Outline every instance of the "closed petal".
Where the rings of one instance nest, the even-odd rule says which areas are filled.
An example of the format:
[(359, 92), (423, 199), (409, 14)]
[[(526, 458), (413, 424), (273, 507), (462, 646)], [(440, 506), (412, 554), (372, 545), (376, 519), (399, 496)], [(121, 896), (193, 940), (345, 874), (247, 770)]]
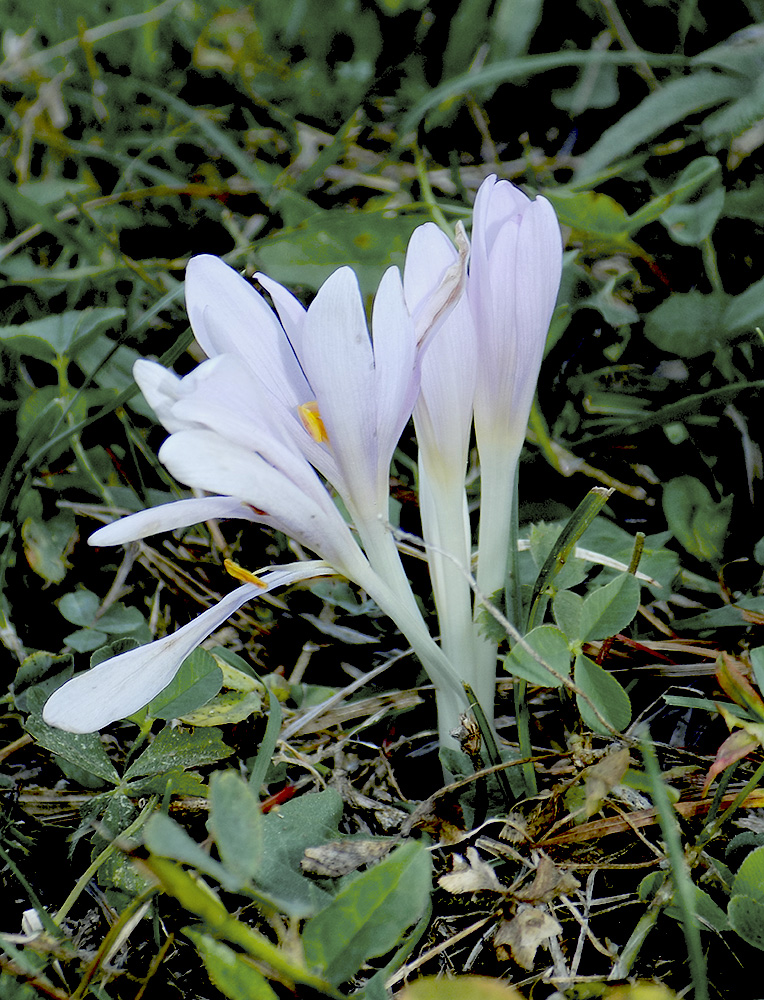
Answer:
[(387, 494), (390, 464), (394, 450), (411, 415), (419, 390), (420, 373), (416, 331), (407, 307), (399, 270), (393, 267), (384, 274), (375, 297), (372, 318), (375, 381), (379, 486)]

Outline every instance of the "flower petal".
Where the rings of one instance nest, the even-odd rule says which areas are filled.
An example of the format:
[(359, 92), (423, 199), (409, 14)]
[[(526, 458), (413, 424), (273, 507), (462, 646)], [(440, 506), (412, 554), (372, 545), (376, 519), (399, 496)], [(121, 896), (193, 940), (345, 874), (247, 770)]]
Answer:
[(234, 497), (226, 496), (211, 496), (177, 501), (140, 511), (104, 526), (89, 536), (88, 544), (94, 546), (107, 546), (123, 544), (159, 533), (193, 525), (214, 518), (239, 518), (257, 522), (258, 517), (249, 505)]
[(43, 718), (48, 725), (74, 733), (94, 732), (141, 709), (171, 682), (185, 658), (243, 604), (266, 591), (254, 584), (246, 584), (225, 597), (221, 602), (169, 636), (118, 655), (77, 676), (55, 691), (44, 707)]
[(295, 406), (310, 398), (304, 376), (281, 325), (262, 297), (244, 278), (218, 258), (210, 255), (201, 255), (191, 259), (187, 268), (186, 287), (186, 303), (190, 321), (196, 337), (208, 358), (224, 353), (234, 354), (257, 375), (270, 392), (277, 396), (288, 406)]
[(74, 733), (94, 732), (141, 709), (173, 680), (183, 661), (196, 647), (245, 603), (276, 588), (309, 578), (334, 573), (333, 569), (322, 562), (311, 561), (268, 570), (259, 576), (265, 585), (246, 584), (238, 588), (194, 620), (171, 635), (111, 658), (64, 684), (48, 700), (43, 711), (43, 719), (48, 725)]
[[(172, 435), (163, 445), (159, 453), (160, 460), (177, 479), (189, 486), (225, 495), (234, 494), (255, 508), (261, 522), (272, 526), (300, 542), (332, 563), (341, 571), (352, 577), (361, 554), (345, 522), (318, 478), (305, 461), (301, 463), (299, 479), (296, 469), (290, 477), (250, 450), (226, 440), (211, 431), (183, 431)], [(295, 463), (302, 461), (295, 455)]]

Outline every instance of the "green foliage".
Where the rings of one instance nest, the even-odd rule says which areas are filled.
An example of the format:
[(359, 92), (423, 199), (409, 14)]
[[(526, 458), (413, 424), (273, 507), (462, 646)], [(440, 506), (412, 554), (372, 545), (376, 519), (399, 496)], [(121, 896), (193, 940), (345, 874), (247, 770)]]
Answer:
[[(130, 549), (93, 551), (84, 544), (94, 527), (126, 512), (188, 496), (169, 480), (154, 456), (164, 433), (131, 379), (134, 360), (153, 356), (185, 373), (193, 363), (182, 289), (183, 268), (192, 252), (217, 252), (249, 276), (261, 269), (306, 300), (336, 266), (351, 263), (370, 298), (386, 265), (401, 262), (408, 235), (420, 222), (466, 220), (478, 181), (492, 170), (551, 200), (566, 231), (565, 268), (520, 487), (523, 551), (519, 557), (531, 652), (515, 641), (503, 661), (517, 688), (532, 685), (533, 755), (591, 730), (597, 748), (655, 701), (661, 669), (689, 672), (700, 691), (665, 694), (664, 706), (756, 724), (764, 661), (755, 633), (764, 610), (760, 529), (751, 531), (761, 488), (761, 363), (764, 287), (759, 245), (764, 214), (759, 168), (764, 92), (760, 3), (656, 2), (620, 9), (626, 36), (608, 5), (579, 0), (562, 19), (542, 0), (430, 4), (416, 0), (213, 3), (71, 0), (66, 4), (6, 5), (3, 16), (0, 109), (6, 126), (0, 178), (1, 417), (7, 452), (0, 468), (0, 635), (7, 660), (2, 789), (76, 797), (82, 811), (70, 829), (40, 826), (29, 814), (14, 833), (14, 802), (4, 808), (0, 845), (13, 900), (37, 891), (67, 919), (93, 877), (107, 893), (103, 910), (122, 918), (139, 899), (150, 917), (133, 927), (126, 975), (102, 980), (92, 941), (1, 941), (6, 956), (28, 981), (0, 972), (0, 995), (23, 998), (60, 991), (121, 999), (143, 990), (141, 963), (168, 927), (176, 942), (144, 983), (162, 994), (204, 968), (215, 990), (235, 1000), (311, 990), (331, 997), (361, 987), (376, 1000), (442, 904), (431, 885), (429, 852), (410, 837), (379, 865), (332, 882), (301, 870), (305, 850), (342, 838), (354, 820), (352, 802), (324, 785), (380, 740), (379, 719), (401, 740), (408, 736), (405, 694), (356, 690), (331, 722), (303, 717), (347, 685), (335, 644), (352, 634), (387, 641), (377, 610), (344, 582), (324, 581), (294, 598), (299, 614), (249, 608), (231, 650), (197, 651), (148, 709), (99, 738), (51, 730), (40, 716), (47, 695), (74, 672), (174, 628), (229, 583), (220, 566), (223, 554), (244, 552), (251, 567), (279, 561), (288, 543), (275, 533), (202, 526)], [(666, 915), (707, 929), (710, 980), (717, 935), (723, 935), (725, 970), (751, 961), (741, 946), (761, 950), (764, 909), (758, 846), (726, 887), (684, 872), (682, 901), (662, 875), (631, 895), (646, 911), (615, 962), (629, 978), (652, 921)], [(750, 661), (754, 684), (727, 675), (726, 702), (689, 652), (699, 635)], [(717, 758), (719, 786), (760, 745), (748, 729), (730, 743), (701, 736), (694, 752)], [(607, 514), (560, 535), (584, 487), (581, 478), (616, 489)], [(460, 977), (432, 988), (466, 998), (510, 994), (498, 980)], [(121, 849), (142, 836), (150, 868), (174, 910)], [(361, 644), (342, 647), (351, 672), (362, 677), (370, 664)], [(400, 475), (401, 523), (417, 526), (406, 475)], [(267, 690), (252, 675), (249, 660), (265, 671), (308, 672), (303, 683), (269, 673)], [(422, 800), (434, 792), (407, 755), (405, 769)], [(480, 816), (480, 787), (448, 804)], [(259, 805), (262, 794), (301, 791), (265, 815)], [(647, 534), (637, 576), (629, 572), (637, 529)], [(621, 988), (587, 982), (585, 989), (616, 998)], [(40, 864), (57, 836), (56, 872)], [(334, 757), (321, 742), (336, 736), (342, 748)], [(679, 838), (670, 805), (660, 818)], [(643, 949), (649, 973), (664, 967)], [(197, 811), (208, 808), (207, 842)], [(424, 998), (427, 981), (405, 989)], [(368, 810), (358, 828), (381, 821)], [(231, 757), (231, 771), (208, 772)]]

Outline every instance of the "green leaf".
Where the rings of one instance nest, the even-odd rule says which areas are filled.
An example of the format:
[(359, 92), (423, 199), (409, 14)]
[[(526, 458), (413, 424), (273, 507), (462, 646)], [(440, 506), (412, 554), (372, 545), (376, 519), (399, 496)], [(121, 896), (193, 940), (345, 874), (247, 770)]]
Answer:
[(720, 74), (703, 70), (670, 80), (647, 96), (636, 108), (619, 118), (617, 122), (605, 131), (595, 144), (579, 161), (576, 177), (582, 178), (599, 172), (613, 162), (633, 152), (637, 147), (688, 116), (735, 98), (745, 92), (746, 81)]
[(287, 802), (276, 811), (269, 812), (264, 818), (263, 826), (264, 840), (262, 862), (255, 881), (266, 893), (279, 900), (286, 912), (293, 916), (306, 916), (315, 912), (327, 903), (327, 893), (301, 873), (300, 864), (306, 848), (330, 841), (338, 836), (338, 824), (343, 812), (342, 798), (333, 788), (321, 792), (306, 794)]
[(216, 696), (221, 689), (223, 681), (223, 675), (211, 654), (206, 650), (198, 648), (186, 658), (171, 683), (149, 703), (148, 712), (151, 717), (167, 720), (184, 716), (194, 711)]
[(764, 950), (764, 903), (744, 895), (733, 895), (728, 906), (728, 917), (729, 923), (733, 930), (749, 944), (760, 950)]
[(249, 787), (242, 777), (232, 770), (213, 773), (210, 780), (210, 814), (207, 825), (217, 844), (219, 853), (224, 864), (243, 883), (255, 877), (261, 865), (263, 856), (263, 818), (258, 797)]
[(164, 813), (156, 813), (150, 817), (143, 830), (144, 843), (153, 854), (192, 865), (199, 871), (209, 875), (230, 891), (234, 891), (242, 886), (238, 877), (209, 855), (207, 851), (191, 837), (181, 825)]
[[(223, 938), (241, 947), (256, 960), (265, 962), (290, 980), (311, 986), (323, 993), (329, 988), (324, 979), (306, 970), (290, 958), (288, 952), (278, 947), (257, 931), (228, 914), (222, 902), (204, 883), (195, 879), (178, 865), (167, 859), (153, 856), (143, 863), (155, 876), (164, 890), (178, 900), (182, 906), (198, 917), (217, 938)], [(337, 996), (330, 989), (328, 995)]]
[(350, 979), (368, 959), (383, 955), (395, 946), (407, 928), (416, 921), (427, 906), (431, 889), (431, 862), (428, 851), (419, 843), (408, 841), (378, 865), (354, 879), (318, 914), (307, 921), (302, 936), (308, 963), (322, 970), (331, 983), (338, 985)]
[(742, 863), (735, 877), (732, 887), (732, 896), (739, 895), (748, 896), (764, 905), (764, 846), (757, 848), (749, 853)]
[(59, 584), (64, 578), (70, 565), (66, 556), (75, 540), (77, 531), (72, 511), (66, 510), (45, 521), (29, 518), (23, 522), (21, 531), (26, 559), (33, 571), (47, 581)]
[(150, 745), (130, 767), (125, 774), (125, 780), (133, 780), (137, 777), (162, 773), (174, 769), (182, 769), (214, 763), (231, 755), (233, 751), (222, 742), (220, 729), (206, 729), (187, 732), (165, 727), (156, 737)]
[(30, 714), (25, 725), (27, 731), (45, 748), (59, 755), (76, 766), (113, 784), (118, 784), (120, 779), (97, 734), (76, 734), (49, 727), (38, 714)]
[(230, 1000), (277, 1000), (277, 995), (271, 988), (262, 974), (243, 955), (208, 935), (186, 927), (183, 932), (194, 944), (204, 963), (208, 975), (213, 986)]
[[(612, 675), (586, 656), (579, 654), (576, 658), (574, 669), (574, 682), (588, 697), (614, 729), (620, 732), (628, 726), (631, 718), (631, 705), (628, 696), (620, 684)], [(610, 735), (593, 712), (585, 700), (577, 695), (577, 703), (583, 722), (594, 732)]]
[(21, 354), (52, 362), (60, 358), (74, 359), (78, 351), (100, 334), (103, 330), (114, 327), (124, 316), (123, 308), (99, 308), (79, 311), (71, 311), (48, 316), (17, 325), (0, 327), (0, 341)]
[(751, 332), (758, 326), (764, 326), (764, 278), (749, 286), (745, 291), (730, 300), (724, 316), (725, 329), (731, 334), (742, 332)]
[(73, 624), (85, 627), (91, 625), (99, 606), (100, 602), (96, 594), (86, 589), (79, 589), (65, 595), (57, 602), (58, 609), (65, 619)]
[(688, 475), (671, 480), (664, 488), (663, 507), (669, 528), (682, 546), (694, 557), (716, 564), (720, 561), (731, 514), (732, 496), (718, 503), (713, 500), (708, 489), (698, 480)]
[(638, 610), (641, 588), (634, 574), (622, 573), (611, 582), (595, 589), (587, 595), (581, 610), (580, 631), (577, 636), (568, 635), (569, 639), (578, 639), (583, 642), (605, 639), (623, 630), (634, 618)]
[(297, 228), (285, 229), (269, 240), (261, 241), (258, 247), (258, 261), (263, 270), (285, 285), (298, 285), (316, 290), (337, 267), (346, 264), (352, 266), (358, 277), (364, 295), (371, 295), (376, 289), (381, 265), (392, 262), (402, 262), (409, 237), (421, 219), (414, 215), (398, 215), (394, 218), (385, 218), (384, 213), (372, 211), (335, 211), (316, 212)]
[(566, 636), (572, 640), (581, 635), (581, 617), (583, 612), (584, 598), (573, 591), (564, 590), (557, 593), (553, 599), (553, 614), (558, 626)]
[(714, 350), (728, 339), (725, 313), (730, 299), (723, 293), (717, 292), (706, 294), (693, 290), (686, 293), (675, 293), (648, 314), (645, 323), (645, 336), (660, 349), (683, 358), (694, 358)]
[[(551, 625), (540, 625), (525, 636), (525, 640), (537, 654), (559, 674), (566, 678), (570, 675), (571, 657), (567, 639), (560, 630)], [(553, 675), (536, 661), (519, 643), (515, 643), (509, 656), (504, 657), (504, 666), (510, 674), (523, 679), (532, 684), (547, 687), (561, 687), (564, 682)]]

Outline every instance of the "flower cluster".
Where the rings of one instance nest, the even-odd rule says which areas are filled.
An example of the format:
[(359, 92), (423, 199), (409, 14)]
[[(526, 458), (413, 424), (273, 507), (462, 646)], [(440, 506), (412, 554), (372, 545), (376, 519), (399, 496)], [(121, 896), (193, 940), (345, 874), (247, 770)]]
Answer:
[[(393, 267), (383, 276), (374, 299), (370, 331), (356, 275), (346, 266), (331, 274), (306, 310), (287, 289), (262, 274), (256, 276), (275, 306), (275, 312), (251, 284), (215, 256), (194, 256), (187, 269), (186, 300), (191, 326), (208, 359), (183, 379), (147, 359), (135, 363), (134, 378), (169, 434), (158, 455), (163, 464), (182, 484), (207, 494), (143, 511), (96, 530), (89, 540), (92, 545), (117, 545), (212, 518), (239, 518), (279, 529), (320, 558), (267, 569), (172, 635), (109, 659), (61, 686), (46, 703), (43, 717), (48, 724), (74, 732), (92, 732), (143, 707), (171, 681), (186, 656), (241, 606), (274, 588), (329, 573), (340, 573), (360, 586), (399, 627), (437, 687), (441, 739), (446, 740), (464, 706), (463, 680), (471, 685), (490, 718), (494, 696), (496, 654), (474, 625), (469, 575), (473, 548), (464, 484), (473, 419), (481, 467), (481, 501), (477, 558), (477, 587), (488, 595), (505, 584), (516, 470), (561, 274), (561, 238), (553, 208), (541, 196), (532, 201), (509, 183), (489, 176), (478, 191), (473, 215), (471, 252), (462, 228), (457, 227), (457, 248), (433, 223), (419, 227), (410, 239), (403, 276)], [(389, 471), (394, 449), (413, 412), (418, 445), (422, 527), (441, 632), (440, 644), (431, 637), (419, 610), (388, 523)], [(335, 504), (339, 496), (355, 531)]]

